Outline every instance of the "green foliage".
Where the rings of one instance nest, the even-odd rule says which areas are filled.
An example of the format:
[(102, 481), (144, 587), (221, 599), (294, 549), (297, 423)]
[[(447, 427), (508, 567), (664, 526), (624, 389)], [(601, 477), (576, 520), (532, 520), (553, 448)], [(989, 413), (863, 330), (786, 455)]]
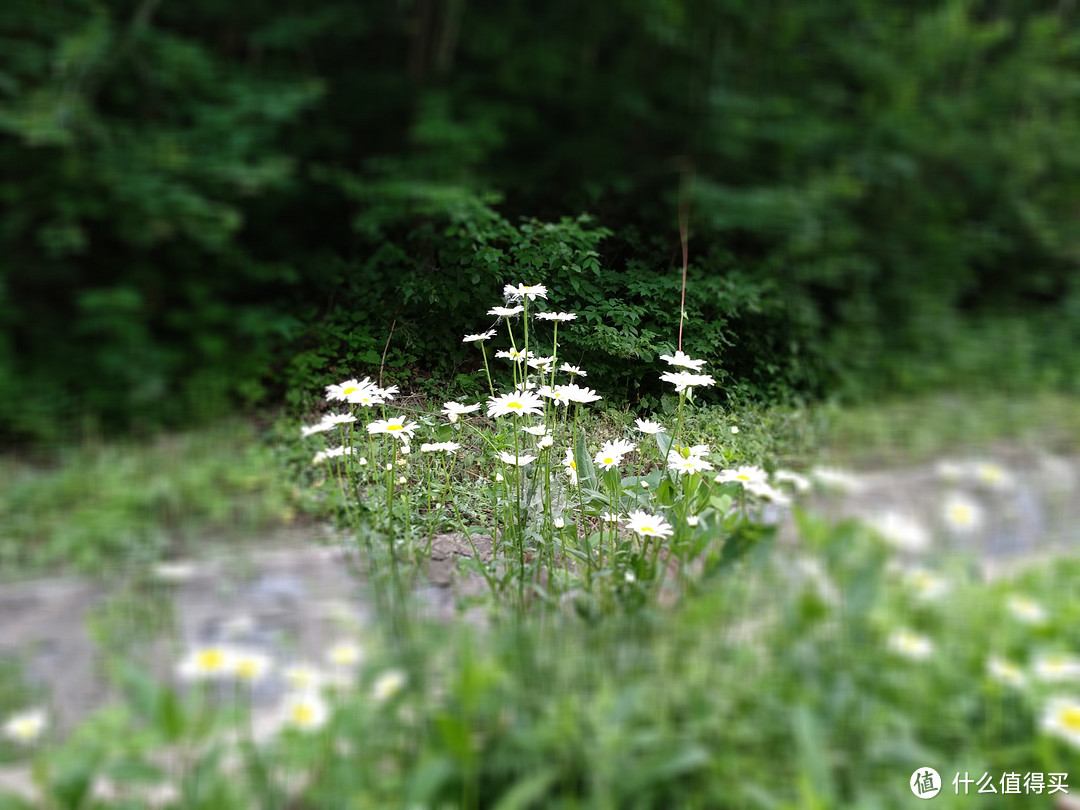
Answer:
[[(555, 2), (538, 11), (428, 0), (363, 8), (341, 1), (233, 4), (76, 0), (56, 9), (28, 0), (11, 0), (0, 12), (0, 331), (0, 432), (38, 437), (68, 433), (70, 419), (149, 428), (316, 386), (378, 362), (389, 379), (469, 376), (476, 371), (450, 326), (452, 315), (487, 310), (507, 275), (550, 286), (580, 318), (563, 336), (610, 394), (654, 406), (656, 395), (635, 373), (678, 342), (681, 257), (677, 211), (688, 212), (689, 266), (683, 349), (723, 366), (723, 390), (740, 399), (929, 390), (947, 381), (1006, 376), (1015, 387), (1075, 388), (1080, 231), (1074, 203), (1080, 183), (1077, 38), (1068, 6), (1036, 0), (1003, 8), (975, 0), (769, 6), (718, 0), (641, 0), (608, 10)], [(1004, 372), (978, 347), (1003, 325), (1010, 335)]]
[(8, 459), (0, 467), (0, 528), (0, 558), (7, 573), (62, 567), (97, 574), (135, 563), (148, 564), (166, 556), (188, 553), (190, 544), (228, 541), (246, 532), (292, 519), (292, 495), (285, 476), (276, 472), (276, 457), (269, 447), (253, 444), (251, 427), (232, 422), (194, 433), (162, 436), (155, 444), (140, 446), (120, 442), (75, 448), (43, 461)]

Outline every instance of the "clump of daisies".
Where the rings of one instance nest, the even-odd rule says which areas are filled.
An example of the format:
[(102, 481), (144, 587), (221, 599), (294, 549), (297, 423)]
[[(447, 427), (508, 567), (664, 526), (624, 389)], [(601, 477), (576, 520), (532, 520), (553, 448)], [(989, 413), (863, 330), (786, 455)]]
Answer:
[[(489, 389), (483, 400), (444, 402), (438, 415), (416, 413), (393, 405), (397, 387), (384, 388), (366, 376), (327, 386), (326, 399), (336, 408), (319, 422), (301, 429), (305, 439), (335, 436), (341, 442), (319, 449), (313, 460), (328, 467), (347, 491), (370, 499), (380, 493), (386, 517), (378, 535), (385, 538), (396, 577), (396, 558), (415, 528), (409, 520), (415, 506), (426, 503), (414, 491), (427, 491), (425, 519), (433, 531), (456, 530), (473, 542), (454, 495), (455, 465), (464, 447), (479, 447), (489, 470), (476, 478), (486, 482), (495, 560), (477, 566), (494, 592), (506, 592), (506, 572), (512, 571), (523, 606), (528, 584), (567, 589), (602, 581), (646, 586), (659, 572), (662, 546), (685, 565), (687, 554), (716, 553), (724, 540), (716, 531), (728, 518), (736, 495), (747, 519), (747, 501), (784, 507), (810, 484), (799, 474), (780, 471), (770, 475), (758, 467), (723, 468), (709, 446), (681, 440), (683, 411), (698, 389), (716, 384), (703, 359), (693, 358), (679, 348), (659, 359), (669, 367), (659, 379), (673, 386), (679, 403), (673, 426), (653, 417), (638, 417), (631, 432), (593, 445), (580, 426), (582, 410), (603, 401), (601, 393), (586, 384), (589, 372), (561, 356), (560, 329), (575, 328), (576, 314), (551, 308), (546, 285), (518, 283), (503, 286), (502, 300), (486, 312), (492, 320), (461, 339), (481, 355)], [(491, 364), (505, 363), (511, 382), (504, 390), (496, 390)], [(354, 515), (373, 514), (370, 503), (354, 505)], [(371, 554), (387, 553), (368, 539)], [(610, 568), (612, 576), (593, 577)]]

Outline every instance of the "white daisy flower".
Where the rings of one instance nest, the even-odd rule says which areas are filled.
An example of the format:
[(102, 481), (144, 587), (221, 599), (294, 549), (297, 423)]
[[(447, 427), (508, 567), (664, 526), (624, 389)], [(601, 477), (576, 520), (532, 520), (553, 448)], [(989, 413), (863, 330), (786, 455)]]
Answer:
[(1032, 671), (1037, 679), (1046, 682), (1054, 682), (1080, 680), (1080, 657), (1063, 653), (1051, 653), (1039, 656), (1032, 662)]
[(536, 315), (538, 319), (553, 321), (558, 321), (562, 322), (575, 320), (578, 316), (574, 313), (556, 312), (543, 312)]
[(665, 429), (663, 425), (657, 422), (650, 420), (638, 418), (635, 422), (636, 429), (641, 432), (646, 434), (653, 435), (663, 432)]
[(969, 534), (975, 532), (983, 525), (983, 512), (981, 506), (973, 499), (961, 493), (951, 493), (945, 500), (942, 508), (943, 516), (946, 526), (957, 534)]
[(723, 471), (713, 478), (715, 483), (737, 482), (741, 484), (745, 487), (756, 485), (768, 484), (768, 477), (766, 472), (762, 468), (751, 465), (745, 465), (737, 468)]
[(232, 675), (239, 681), (252, 685), (264, 679), (269, 673), (273, 664), (273, 660), (269, 655), (255, 650), (234, 649), (231, 665)]
[(283, 703), (281, 711), (283, 724), (291, 728), (306, 732), (314, 731), (323, 727), (329, 718), (329, 709), (326, 703), (318, 693), (310, 690), (302, 690), (287, 695)]
[(687, 372), (667, 372), (660, 376), (660, 380), (674, 384), (677, 392), (681, 392), (689, 388), (700, 386), (711, 386), (715, 385), (715, 379), (710, 375), (698, 374), (694, 374)]
[(553, 522), (553, 526), (558, 529), (561, 529), (565, 527), (565, 520), (562, 516), (554, 518)]
[(621, 463), (624, 456), (635, 448), (635, 445), (631, 444), (620, 439), (606, 442), (602, 445), (594, 458), (594, 462), (606, 470), (614, 467)]
[(358, 420), (353, 414), (328, 414), (323, 417), (322, 422), (332, 427), (337, 425), (354, 423)]
[(314, 425), (308, 426), (303, 426), (301, 429), (301, 437), (305, 438), (312, 435), (329, 430), (333, 426), (324, 420)]
[(402, 670), (392, 669), (379, 675), (373, 684), (372, 695), (376, 702), (384, 702), (400, 693), (407, 683), (407, 676)]
[(887, 645), (890, 650), (904, 657), (916, 660), (924, 660), (933, 654), (934, 646), (931, 640), (927, 637), (907, 629), (900, 629), (891, 634), (887, 641)]
[(868, 519), (867, 524), (885, 543), (899, 551), (908, 552), (921, 552), (930, 546), (930, 535), (922, 524), (910, 516), (894, 511), (887, 511), (878, 514)]
[(916, 568), (908, 571), (904, 578), (905, 583), (914, 593), (917, 598), (923, 601), (934, 601), (946, 595), (949, 590), (949, 582), (943, 577), (927, 569)]
[(797, 493), (806, 493), (810, 488), (810, 482), (806, 477), (798, 473), (787, 470), (779, 470), (774, 473), (773, 478), (778, 484), (791, 484)]
[(600, 400), (602, 398), (592, 389), (571, 383), (555, 387), (561, 391), (566, 399), (572, 402), (586, 404)]
[(333, 645), (326, 653), (327, 659), (332, 666), (340, 668), (351, 668), (356, 666), (360, 662), (362, 655), (362, 650), (355, 642), (348, 640), (342, 640)]
[(369, 378), (365, 378), (362, 382), (355, 379), (348, 380), (339, 384), (334, 384), (326, 386), (326, 396), (327, 400), (335, 401), (348, 401), (351, 396), (366, 391), (374, 393), (376, 390), (376, 386)]
[(696, 527), (699, 523), (699, 517), (695, 515), (688, 515), (686, 519), (687, 524), (691, 527)]
[(345, 446), (336, 446), (338, 447), (329, 448), (324, 451), (326, 458), (333, 458), (342, 457), (346, 455), (352, 455), (354, 451), (353, 447)]
[(39, 708), (34, 708), (16, 713), (8, 717), (0, 728), (0, 733), (4, 737), (20, 744), (28, 745), (37, 741), (43, 734), (48, 722), (46, 710)]
[(524, 307), (520, 305), (512, 307), (505, 307), (497, 306), (488, 311), (487, 314), (502, 317), (510, 317), (523, 312)]
[(355, 404), (360, 404), (361, 406), (370, 408), (376, 405), (380, 405), (385, 403), (386, 399), (374, 391), (365, 391), (350, 396), (349, 402)]
[(865, 483), (853, 474), (837, 468), (829, 467), (815, 467), (810, 472), (811, 479), (821, 487), (827, 490), (843, 493), (857, 494), (865, 489)]
[(564, 386), (560, 385), (555, 386), (547, 385), (542, 385), (537, 389), (537, 393), (541, 396), (552, 400), (557, 405), (568, 406), (569, 400), (564, 391)]
[(512, 347), (510, 350), (500, 350), (495, 353), (495, 358), (506, 359), (511, 359), (518, 363), (525, 362), (534, 355), (531, 351), (527, 354), (523, 351)]
[(320, 669), (311, 663), (301, 662), (286, 667), (282, 672), (282, 677), (290, 689), (296, 691), (318, 691), (326, 681), (326, 674)]
[(555, 359), (553, 356), (539, 356), (535, 357), (530, 357), (527, 361), (527, 365), (531, 368), (539, 370), (542, 373), (546, 373), (550, 372), (553, 363)]
[(489, 417), (496, 417), (511, 414), (522, 414), (543, 415), (543, 403), (539, 396), (529, 391), (505, 394), (489, 399), (487, 413)]
[(443, 407), (443, 413), (448, 419), (452, 423), (456, 422), (460, 416), (479, 410), (483, 406), (479, 403), (471, 405), (465, 405), (455, 401), (445, 403)]
[(730, 434), (735, 435), (739, 434), (740, 430), (738, 426), (731, 426), (730, 429)]
[(215, 680), (229, 677), (233, 672), (233, 649), (224, 645), (207, 645), (191, 649), (178, 665), (177, 674), (182, 680), (189, 681)]
[(536, 460), (537, 456), (527, 455), (515, 456), (514, 454), (503, 451), (499, 451), (498, 456), (499, 460), (507, 464), (522, 467)]
[(1014, 663), (998, 656), (994, 656), (987, 660), (987, 672), (991, 679), (1002, 684), (1015, 687), (1023, 687), (1026, 683), (1026, 677), (1021, 667)]
[(1014, 485), (1015, 479), (1013, 475), (1001, 465), (993, 462), (979, 462), (974, 464), (973, 473), (976, 482), (982, 486), (995, 491), (1000, 491), (1008, 489)]
[(377, 388), (375, 389), (378, 396), (388, 401), (394, 399), (395, 395), (400, 392), (397, 385), (392, 385), (385, 388)]
[(667, 459), (668, 465), (668, 469), (675, 471), (680, 475), (687, 474), (691, 474), (713, 469), (711, 463), (701, 456), (692, 454), (685, 456), (678, 450), (673, 448), (669, 453)]
[(791, 499), (787, 494), (780, 490), (765, 482), (753, 481), (755, 482), (744, 483), (745, 490), (752, 495), (763, 500), (782, 506), (787, 506), (791, 504)]
[(502, 474), (497, 472), (494, 477), (495, 482), (503, 482), (504, 478)]
[(559, 370), (574, 376), (588, 376), (586, 371), (583, 370), (579, 367), (568, 363), (564, 363)]
[(548, 290), (545, 285), (527, 285), (519, 283), (516, 287), (512, 285), (508, 284), (504, 286), (504, 296), (509, 300), (521, 300), (526, 297), (531, 301), (537, 298), (546, 299)]
[(493, 337), (496, 333), (496, 330), (492, 329), (485, 332), (474, 334), (469, 334), (463, 337), (462, 342), (481, 342), (486, 341)]
[(669, 537), (674, 533), (673, 527), (662, 517), (649, 514), (643, 511), (639, 510), (630, 513), (626, 518), (627, 527), (641, 536), (652, 536), (664, 538)]
[(564, 467), (572, 485), (576, 486), (578, 483), (578, 470), (574, 454), (572, 448), (566, 448), (564, 460), (561, 465)]
[(1041, 716), (1040, 727), (1043, 732), (1066, 742), (1075, 748), (1080, 749), (1080, 701), (1072, 697), (1055, 697), (1048, 701)]
[(408, 422), (404, 416), (382, 420), (377, 420), (367, 424), (366, 429), (371, 435), (386, 434), (400, 440), (408, 441), (419, 426), (416, 422)]
[(705, 363), (705, 360), (696, 360), (691, 358), (680, 350), (676, 350), (674, 355), (661, 355), (660, 359), (673, 366), (691, 369), (693, 371), (700, 371)]
[(1036, 601), (1026, 596), (1020, 595), (1011, 595), (1006, 602), (1007, 608), (1012, 615), (1022, 622), (1033, 625), (1041, 625), (1046, 623), (1048, 619), (1047, 611)]
[(549, 433), (541, 437), (538, 443), (538, 446), (543, 449), (553, 446), (554, 440), (552, 435)]
[(420, 452), (439, 452), (452, 453), (460, 449), (460, 444), (453, 442), (440, 442), (438, 443), (425, 443), (421, 445)]

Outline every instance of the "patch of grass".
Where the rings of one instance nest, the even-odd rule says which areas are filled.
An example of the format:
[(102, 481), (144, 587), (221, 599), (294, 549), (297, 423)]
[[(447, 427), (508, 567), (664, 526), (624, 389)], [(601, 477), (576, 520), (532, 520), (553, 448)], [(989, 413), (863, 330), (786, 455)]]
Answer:
[(96, 574), (123, 564), (153, 562), (171, 554), (192, 552), (195, 544), (215, 535), (231, 540), (267, 526), (293, 519), (294, 510), (292, 488), (272, 446), (259, 442), (255, 430), (245, 422), (231, 421), (198, 431), (166, 435), (150, 443), (124, 442), (92, 443), (60, 451), (47, 458), (31, 461), (10, 456), (0, 460), (0, 568), (17, 575), (61, 568)]

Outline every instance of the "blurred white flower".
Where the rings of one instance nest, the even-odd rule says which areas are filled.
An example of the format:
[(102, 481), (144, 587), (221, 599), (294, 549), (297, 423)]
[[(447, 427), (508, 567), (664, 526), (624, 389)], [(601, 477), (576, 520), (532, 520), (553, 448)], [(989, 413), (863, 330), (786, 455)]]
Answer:
[(811, 485), (809, 479), (802, 475), (793, 471), (785, 470), (777, 470), (773, 475), (773, 480), (780, 484), (791, 484), (797, 493), (804, 493), (809, 491)]
[(746, 487), (768, 484), (768, 475), (762, 468), (751, 465), (745, 465), (737, 468), (723, 471), (713, 478), (715, 483), (737, 482)]
[(887, 645), (890, 650), (904, 657), (916, 660), (922, 660), (928, 658), (934, 652), (934, 646), (931, 640), (927, 637), (907, 629), (900, 629), (891, 634), (887, 641)]
[(910, 516), (891, 510), (874, 515), (867, 520), (867, 524), (884, 542), (898, 551), (909, 552), (917, 552), (925, 550), (930, 545), (930, 535), (922, 524)]
[(996, 491), (1006, 490), (1015, 484), (1015, 476), (1001, 465), (994, 462), (975, 462), (973, 472), (976, 482), (986, 488)]
[(815, 467), (810, 472), (810, 478), (821, 487), (825, 489), (842, 493), (857, 494), (865, 489), (865, 483), (860, 479), (851, 473), (834, 467)]
[(955, 492), (947, 496), (942, 507), (943, 516), (946, 526), (954, 532), (960, 534), (969, 534), (978, 530), (983, 522), (983, 511), (979, 504), (971, 498), (961, 493)]
[(178, 663), (177, 674), (183, 680), (196, 681), (221, 679), (230, 676), (233, 670), (233, 652), (231, 648), (224, 645), (205, 645), (193, 649)]
[(487, 314), (502, 317), (510, 317), (524, 311), (524, 307), (520, 305), (512, 307), (507, 307), (497, 306), (488, 311)]
[(482, 342), (488, 340), (496, 334), (496, 330), (491, 329), (486, 332), (466, 335), (461, 342)]
[(730, 429), (730, 433), (734, 435), (738, 435), (740, 431), (738, 426), (731, 426)]
[(312, 664), (301, 662), (286, 667), (281, 674), (290, 689), (296, 691), (316, 691), (324, 684), (326, 676), (320, 669)]
[(374, 699), (378, 702), (383, 702), (400, 693), (406, 684), (407, 680), (406, 674), (402, 670), (393, 669), (379, 675), (376, 679), (373, 685), (372, 692)]
[(240, 681), (252, 685), (264, 679), (269, 673), (273, 664), (272, 658), (268, 655), (259, 651), (243, 649), (234, 649), (232, 656), (231, 669), (234, 677)]
[(284, 725), (305, 732), (318, 730), (324, 726), (329, 716), (329, 709), (326, 703), (316, 692), (308, 690), (302, 690), (288, 694), (284, 700), (282, 708), (282, 718)]
[(692, 527), (696, 527), (699, 523), (699, 517), (695, 515), (688, 515), (686, 519), (687, 524)]
[(560, 368), (560, 370), (573, 376), (588, 376), (586, 371), (583, 370), (579, 367), (565, 362)]
[(1075, 748), (1080, 749), (1080, 701), (1072, 697), (1056, 697), (1049, 700), (1044, 708), (1040, 723), (1040, 727), (1043, 732), (1066, 742)]
[(932, 571), (920, 568), (908, 570), (904, 577), (905, 584), (911, 589), (916, 597), (923, 601), (933, 601), (941, 598), (949, 592), (949, 581)]
[(1046, 682), (1054, 682), (1080, 680), (1080, 657), (1063, 653), (1050, 653), (1037, 656), (1032, 664), (1032, 672), (1038, 680)]
[(364, 393), (375, 394), (377, 391), (377, 387), (369, 378), (365, 378), (362, 382), (355, 379), (348, 380), (339, 384), (334, 384), (326, 386), (326, 399), (332, 401), (349, 401), (352, 396)]
[(561, 322), (574, 320), (578, 317), (575, 313), (553, 312), (545, 312), (541, 313), (537, 313), (537, 318), (542, 320), (559, 321)]
[(1044, 607), (1034, 600), (1026, 596), (1017, 594), (1009, 597), (1006, 601), (1006, 607), (1014, 617), (1022, 622), (1033, 625), (1041, 625), (1047, 623), (1048, 615)]
[(15, 742), (26, 745), (36, 742), (42, 735), (47, 725), (48, 719), (45, 709), (35, 708), (22, 711), (9, 716), (0, 728), (2, 736)]
[(1026, 683), (1026, 677), (1020, 666), (1006, 659), (994, 655), (987, 661), (987, 671), (992, 680), (1002, 684), (1015, 687), (1023, 687)]
[(562, 516), (554, 518), (553, 522), (554, 528), (561, 529), (565, 527), (565, 520)]
[(356, 666), (360, 662), (362, 655), (362, 650), (356, 643), (350, 640), (341, 640), (330, 647), (326, 654), (327, 659), (332, 666), (342, 668), (351, 668)]

